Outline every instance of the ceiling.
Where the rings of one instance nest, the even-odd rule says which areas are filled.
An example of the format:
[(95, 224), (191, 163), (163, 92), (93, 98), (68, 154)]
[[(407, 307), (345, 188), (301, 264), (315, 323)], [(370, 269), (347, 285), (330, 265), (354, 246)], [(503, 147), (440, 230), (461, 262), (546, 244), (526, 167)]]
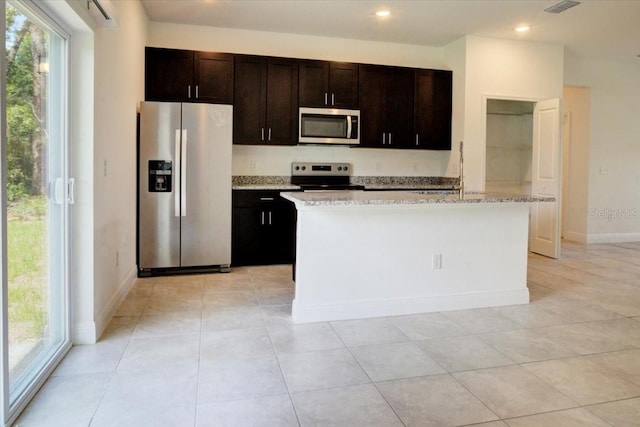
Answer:
[[(333, 37), (442, 47), (465, 35), (474, 35), (565, 44), (568, 53), (582, 57), (640, 62), (640, 0), (582, 0), (580, 4), (559, 14), (548, 13), (543, 10), (561, 0), (392, 0), (380, 1), (358, 0), (141, 0), (148, 17), (152, 21)], [(532, 30), (524, 34), (516, 33), (513, 29), (520, 24), (529, 24)], [(391, 16), (384, 18), (375, 17), (374, 12), (382, 8), (390, 10)]]

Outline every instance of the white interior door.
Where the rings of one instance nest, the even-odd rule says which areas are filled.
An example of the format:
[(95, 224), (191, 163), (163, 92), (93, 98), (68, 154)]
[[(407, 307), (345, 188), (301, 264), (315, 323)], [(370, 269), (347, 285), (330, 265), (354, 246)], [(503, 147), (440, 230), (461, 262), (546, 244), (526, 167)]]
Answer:
[(530, 251), (549, 257), (556, 258), (560, 257), (560, 244), (561, 236), (560, 229), (561, 189), (562, 182), (561, 167), (562, 163), (561, 114), (561, 99), (552, 99), (538, 102), (535, 106), (533, 118), (532, 179), (532, 195), (554, 197), (557, 201), (536, 203), (531, 206), (530, 236), (529, 241)]

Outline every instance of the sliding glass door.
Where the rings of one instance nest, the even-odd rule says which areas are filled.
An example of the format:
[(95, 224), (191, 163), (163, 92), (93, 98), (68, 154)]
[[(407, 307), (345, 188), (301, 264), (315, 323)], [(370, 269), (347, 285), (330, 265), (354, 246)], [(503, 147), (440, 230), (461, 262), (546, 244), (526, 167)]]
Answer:
[(21, 409), (46, 378), (53, 366), (69, 347), (68, 224), (70, 181), (67, 177), (67, 36), (35, 2), (7, 1), (5, 5), (5, 50), (6, 72), (3, 86), (6, 118), (2, 163), (3, 175), (3, 239), (6, 249), (2, 261), (3, 285), (3, 390), (4, 422), (8, 421), (16, 411)]

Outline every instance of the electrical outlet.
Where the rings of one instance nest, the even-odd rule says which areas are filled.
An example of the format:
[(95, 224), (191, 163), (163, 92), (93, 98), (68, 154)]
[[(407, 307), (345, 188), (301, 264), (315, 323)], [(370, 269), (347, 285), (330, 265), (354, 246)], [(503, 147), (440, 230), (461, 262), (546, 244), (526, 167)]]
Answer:
[(250, 164), (250, 170), (252, 171), (256, 171), (257, 167), (257, 165), (255, 161), (251, 161)]
[(376, 171), (380, 172), (382, 169), (382, 167), (381, 162), (376, 162)]
[(600, 176), (601, 175), (607, 175), (609, 172), (608, 168), (606, 166), (602, 165), (601, 165), (599, 169)]
[(116, 263), (116, 267), (120, 266), (119, 265), (119, 251), (116, 251), (116, 255), (115, 257)]
[(418, 169), (417, 165), (418, 164), (414, 163), (413, 162), (412, 167), (413, 172), (416, 172)]
[(108, 173), (107, 172), (107, 160), (106, 157), (103, 161), (103, 176), (106, 177)]
[(433, 270), (437, 270), (442, 268), (442, 254), (434, 254), (432, 257), (432, 268)]

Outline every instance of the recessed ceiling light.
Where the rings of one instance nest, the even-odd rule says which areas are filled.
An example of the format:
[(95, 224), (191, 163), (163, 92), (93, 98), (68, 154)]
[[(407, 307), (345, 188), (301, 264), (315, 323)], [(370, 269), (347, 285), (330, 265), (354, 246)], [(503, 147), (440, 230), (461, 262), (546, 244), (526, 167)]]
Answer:
[(380, 10), (375, 12), (375, 15), (379, 17), (385, 17), (390, 16), (391, 12), (388, 10)]
[(530, 26), (526, 25), (521, 25), (517, 27), (516, 26), (515, 31), (518, 32), (523, 33), (528, 31), (530, 30)]

